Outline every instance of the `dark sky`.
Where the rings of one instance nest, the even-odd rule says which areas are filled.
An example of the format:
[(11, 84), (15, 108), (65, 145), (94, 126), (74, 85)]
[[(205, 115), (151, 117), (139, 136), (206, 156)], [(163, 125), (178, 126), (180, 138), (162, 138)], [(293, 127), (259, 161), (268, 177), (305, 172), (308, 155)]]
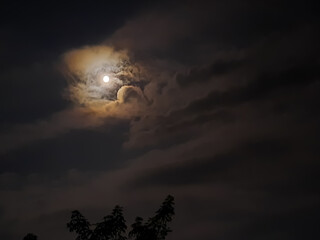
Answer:
[[(9, 240), (22, 239), (27, 232), (37, 233), (40, 240), (62, 240), (75, 239), (66, 227), (72, 209), (78, 209), (92, 221), (98, 221), (117, 204), (124, 206), (129, 225), (136, 215), (149, 217), (169, 193), (176, 199), (176, 214), (168, 240), (213, 240), (318, 239), (320, 235), (318, 220), (320, 213), (319, 171), (320, 73), (320, 11), (318, 1), (289, 1), (219, 0), (205, 1), (192, 1), (5, 1), (0, 10), (0, 201), (0, 239)], [(106, 71), (111, 77), (110, 85), (103, 85), (100, 78)]]

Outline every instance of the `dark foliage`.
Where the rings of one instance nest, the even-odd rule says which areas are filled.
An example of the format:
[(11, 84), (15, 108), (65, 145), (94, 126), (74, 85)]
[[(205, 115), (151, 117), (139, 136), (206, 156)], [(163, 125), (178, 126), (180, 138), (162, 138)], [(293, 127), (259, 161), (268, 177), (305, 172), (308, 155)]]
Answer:
[(77, 240), (86, 240), (91, 239), (92, 234), (92, 230), (90, 228), (91, 225), (88, 220), (84, 218), (84, 217), (79, 211), (75, 210), (76, 211), (72, 211), (71, 221), (68, 224), (67, 222), (67, 226), (70, 232), (76, 232), (78, 235), (76, 239)]
[(159, 210), (157, 211), (155, 216), (151, 218), (143, 225), (143, 220), (141, 217), (137, 217), (135, 223), (131, 225), (132, 229), (129, 233), (129, 237), (138, 240), (149, 240), (147, 239), (161, 240), (165, 239), (168, 233), (172, 231), (167, 225), (171, 221), (174, 214), (174, 198), (169, 195), (162, 204)]
[[(75, 232), (77, 235), (76, 240), (127, 240), (126, 232), (127, 228), (126, 222), (123, 216), (123, 209), (117, 205), (113, 210), (111, 214), (103, 218), (103, 221), (95, 224), (90, 224), (79, 211), (72, 211), (71, 221), (67, 225), (70, 232)], [(142, 217), (137, 217), (135, 223), (131, 224), (132, 229), (128, 234), (130, 239), (139, 240), (164, 240), (171, 229), (167, 226), (170, 221), (171, 223), (174, 212), (174, 198), (169, 195), (162, 204), (158, 211), (156, 211), (156, 215), (152, 217), (144, 224)]]
[(123, 218), (122, 208), (118, 206), (116, 206), (113, 210), (111, 215), (105, 216), (103, 222), (101, 222), (96, 224), (96, 228), (94, 229), (92, 237), (89, 239), (96, 240), (123, 240), (127, 239), (124, 235), (126, 231), (127, 228), (124, 217)]
[(38, 239), (37, 236), (31, 233), (29, 233), (22, 239), (25, 240), (37, 240)]

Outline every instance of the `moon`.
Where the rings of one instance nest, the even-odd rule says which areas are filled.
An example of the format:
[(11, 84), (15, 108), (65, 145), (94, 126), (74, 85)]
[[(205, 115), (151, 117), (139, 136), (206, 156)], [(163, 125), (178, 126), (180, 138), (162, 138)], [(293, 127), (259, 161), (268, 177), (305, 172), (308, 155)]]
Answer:
[(110, 79), (109, 76), (105, 75), (103, 78), (103, 80), (105, 83), (109, 82)]

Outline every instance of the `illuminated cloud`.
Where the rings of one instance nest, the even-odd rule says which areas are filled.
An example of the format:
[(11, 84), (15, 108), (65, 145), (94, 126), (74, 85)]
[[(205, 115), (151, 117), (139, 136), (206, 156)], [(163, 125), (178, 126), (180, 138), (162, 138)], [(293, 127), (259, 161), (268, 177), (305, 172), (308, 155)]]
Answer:
[[(141, 75), (139, 67), (131, 62), (128, 56), (127, 51), (123, 50), (116, 50), (108, 46), (88, 46), (83, 48), (70, 51), (63, 55), (63, 72), (67, 79), (69, 85), (65, 95), (76, 104), (87, 106), (105, 105), (111, 101), (116, 101), (118, 91), (122, 86), (135, 85), (140, 81), (139, 76)], [(108, 75), (111, 80), (107, 83), (102, 80), (105, 75)]]

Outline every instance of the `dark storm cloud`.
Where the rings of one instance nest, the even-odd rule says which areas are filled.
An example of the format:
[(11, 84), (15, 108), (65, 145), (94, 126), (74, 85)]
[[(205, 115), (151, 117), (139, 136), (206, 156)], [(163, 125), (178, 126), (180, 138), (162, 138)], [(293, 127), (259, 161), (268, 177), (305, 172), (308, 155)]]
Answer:
[[(168, 192), (176, 197), (177, 215), (174, 221), (173, 232), (167, 239), (276, 239), (281, 238), (300, 239), (304, 236), (318, 237), (315, 221), (318, 211), (319, 191), (316, 184), (318, 179), (319, 105), (319, 10), (317, 2), (279, 1), (174, 1), (164, 1), (144, 6), (144, 2), (107, 3), (100, 1), (96, 4), (84, 3), (43, 6), (23, 11), (24, 4), (19, 2), (15, 16), (21, 14), (21, 18), (12, 18), (0, 27), (5, 36), (0, 40), (6, 47), (0, 49), (2, 70), (1, 75), (1, 127), (0, 222), (4, 229), (0, 231), (0, 236), (7, 239), (21, 239), (26, 232), (33, 231), (48, 240), (72, 238), (64, 228), (70, 209), (84, 210), (88, 218), (99, 219), (116, 204), (124, 205), (129, 218), (139, 215), (148, 216)], [(117, 99), (109, 105), (104, 102), (97, 107), (69, 101), (70, 96), (58, 97), (71, 86), (55, 68), (57, 62), (72, 53), (82, 53), (85, 49), (86, 53), (66, 63), (82, 67), (68, 73), (76, 74), (89, 66), (85, 58), (112, 60), (115, 55), (127, 58), (144, 74), (144, 80), (133, 84), (127, 74), (126, 83), (117, 93)], [(104, 49), (111, 54), (97, 54)], [(13, 12), (10, 6), (8, 14)]]
[(244, 102), (259, 100), (267, 97), (275, 91), (288, 87), (303, 87), (317, 81), (320, 73), (319, 63), (310, 62), (304, 66), (298, 65), (276, 75), (266, 73), (259, 76), (252, 82), (245, 86), (230, 88), (227, 92), (217, 91), (210, 92), (205, 98), (197, 100), (189, 104), (182, 112), (193, 114), (197, 112), (211, 111), (216, 108), (222, 106), (229, 106), (238, 105)]
[[(277, 39), (272, 35), (268, 42), (265, 38), (258, 44), (252, 46), (235, 52), (235, 56), (240, 55), (240, 60), (229, 59), (231, 54), (227, 51), (220, 61), (219, 57), (215, 64), (192, 68), (187, 75), (181, 73), (177, 75), (176, 80), (182, 91), (175, 91), (173, 87), (166, 85), (166, 89), (162, 89), (162, 93), (169, 99), (174, 95), (174, 104), (170, 106), (169, 114), (165, 113), (161, 116), (154, 118), (157, 131), (161, 135), (162, 130), (171, 125), (178, 125), (178, 122), (187, 120), (184, 118), (195, 118), (191, 114), (206, 115), (212, 114), (212, 111), (219, 111), (223, 108), (234, 108), (246, 103), (258, 101), (262, 102), (272, 98), (276, 99), (284, 93), (283, 97), (291, 91), (299, 91), (302, 95), (296, 95), (305, 98), (305, 94), (300, 91), (318, 83), (319, 76), (319, 62), (317, 53), (318, 49), (315, 44), (319, 38), (319, 35), (310, 30), (315, 26), (301, 29), (299, 25), (294, 31), (280, 35), (276, 33)], [(223, 65), (222, 69), (228, 66), (230, 62), (230, 69), (224, 74), (219, 74), (218, 67)], [(186, 97), (179, 102), (180, 98), (175, 95)], [(186, 89), (192, 82), (192, 89)], [(304, 100), (300, 104), (305, 105)], [(235, 115), (229, 112), (226, 114)]]
[[(288, 148), (281, 143), (269, 140), (264, 140), (261, 142), (253, 142), (240, 145), (237, 149), (233, 149), (223, 154), (202, 159), (187, 159), (183, 162), (171, 165), (146, 173), (146, 176), (139, 177), (135, 183), (141, 186), (146, 184), (155, 185), (183, 185), (198, 184), (202, 182), (206, 183), (210, 182), (229, 181), (233, 179), (232, 172), (239, 171), (239, 166), (244, 165), (250, 169), (255, 161), (263, 162), (267, 161), (272, 157), (276, 162)], [(244, 175), (249, 171), (247, 171), (240, 173)]]
[[(125, 138), (124, 133), (126, 132), (127, 124), (119, 122), (110, 130), (98, 128), (92, 131), (86, 130), (74, 130), (52, 139), (50, 139), (33, 144), (22, 148), (10, 154), (3, 155), (0, 165), (1, 173), (6, 172), (13, 172), (21, 174), (30, 173), (37, 173), (43, 171), (50, 173), (64, 172), (70, 169), (89, 170), (100, 168), (105, 168), (108, 164), (115, 165), (119, 164), (121, 160), (121, 156), (120, 151), (122, 142)], [(117, 163), (112, 159), (119, 158)]]
[(197, 68), (191, 69), (189, 73), (187, 74), (179, 74), (176, 76), (176, 80), (178, 84), (182, 87), (187, 87), (194, 84), (198, 84), (201, 82), (205, 82), (216, 76), (222, 75), (228, 73), (243, 63), (241, 61), (237, 61), (233, 60), (235, 61), (218, 61), (215, 63), (209, 66), (202, 68)]

